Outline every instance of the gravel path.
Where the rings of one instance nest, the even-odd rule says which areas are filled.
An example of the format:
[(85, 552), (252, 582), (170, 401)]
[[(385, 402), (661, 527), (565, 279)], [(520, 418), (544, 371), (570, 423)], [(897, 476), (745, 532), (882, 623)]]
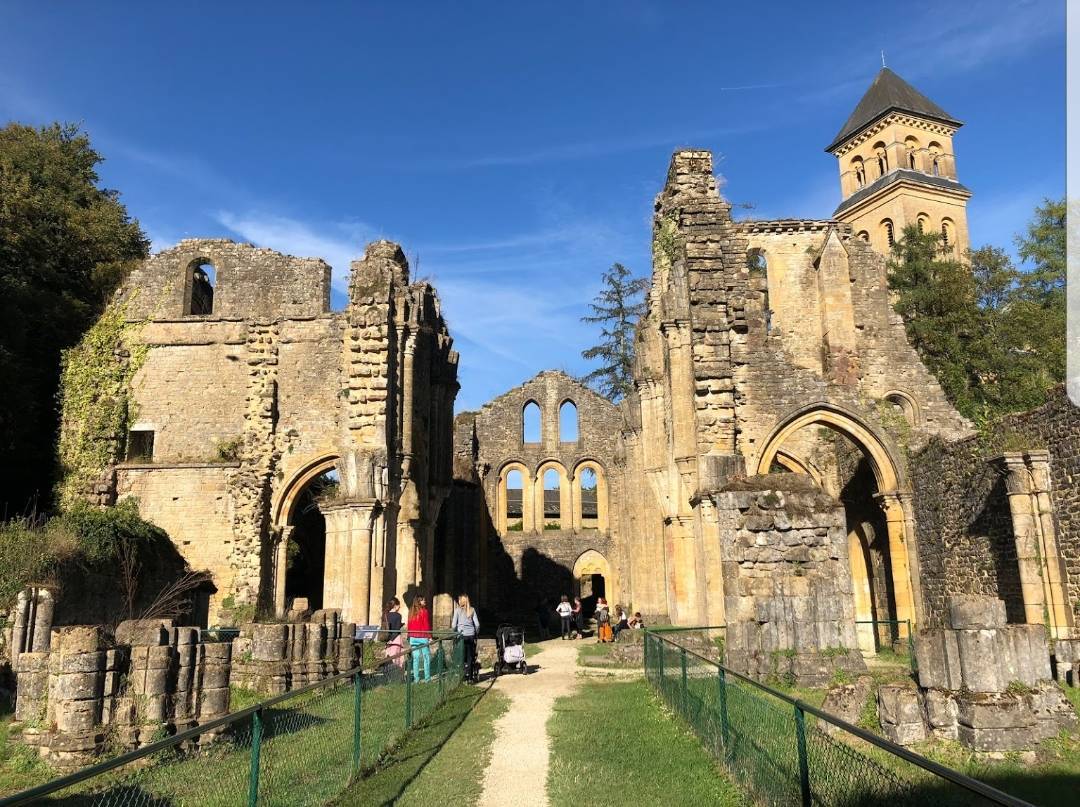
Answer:
[(577, 685), (577, 659), (579, 642), (556, 640), (543, 643), (543, 650), (528, 659), (530, 666), (538, 665), (538, 669), (528, 675), (512, 674), (499, 677), (494, 686), (510, 699), (509, 710), (495, 723), (495, 739), (491, 761), (485, 773), (483, 791), (479, 803), (480, 807), (502, 807), (512, 805), (548, 805), (547, 786), (550, 746), (546, 725), (552, 713), (554, 700), (571, 692)]

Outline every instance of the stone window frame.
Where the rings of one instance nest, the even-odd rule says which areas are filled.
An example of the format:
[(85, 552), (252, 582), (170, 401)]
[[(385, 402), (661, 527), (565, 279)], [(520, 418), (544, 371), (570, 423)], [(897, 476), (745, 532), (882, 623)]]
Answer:
[[(530, 397), (523, 402), (521, 408), (521, 414), (519, 422), (520, 426), (520, 444), (523, 446), (534, 446), (543, 444), (544, 440), (544, 410), (542, 405), (534, 398)], [(530, 406), (535, 406), (537, 415), (537, 423), (539, 431), (538, 440), (527, 440), (527, 414)]]
[[(204, 255), (199, 255), (188, 261), (184, 270), (184, 285), (182, 314), (185, 318), (190, 317), (210, 317), (214, 315), (215, 301), (219, 287), (220, 272), (218, 267), (211, 258)], [(213, 270), (213, 278), (210, 282), (211, 293), (210, 310), (206, 312), (192, 312), (195, 272), (205, 265), (210, 266)]]
[[(582, 434), (580, 408), (572, 397), (566, 396), (561, 401), (558, 408), (558, 415), (559, 443), (562, 445), (579, 445), (582, 440)], [(564, 410), (568, 403), (573, 411), (573, 422), (575, 438), (570, 440), (564, 439)]]
[(539, 463), (533, 476), (534, 502), (534, 524), (537, 532), (543, 532), (547, 520), (544, 514), (544, 505), (545, 489), (544, 478), (548, 470), (557, 470), (559, 479), (560, 509), (557, 520), (560, 530), (572, 529), (573, 515), (575, 506), (572, 486), (569, 472), (561, 460), (550, 456)]
[(597, 513), (597, 523), (595, 530), (600, 533), (606, 533), (609, 528), (610, 489), (605, 468), (599, 461), (591, 457), (581, 459), (574, 465), (571, 479), (573, 497), (573, 528), (577, 531), (584, 530), (583, 523), (581, 481), (581, 476), (585, 470), (590, 470), (595, 474), (597, 485), (596, 493)]
[(916, 428), (922, 424), (922, 415), (921, 408), (915, 398), (909, 393), (905, 391), (897, 389), (892, 389), (885, 393), (883, 399), (886, 403), (899, 406), (904, 417), (910, 427)]
[(505, 535), (508, 530), (508, 504), (507, 485), (509, 474), (513, 471), (520, 472), (522, 480), (522, 532), (535, 532), (532, 498), (533, 494), (532, 475), (526, 464), (519, 459), (510, 459), (501, 466), (498, 473), (496, 485), (495, 508), (495, 521), (497, 530), (500, 535)]

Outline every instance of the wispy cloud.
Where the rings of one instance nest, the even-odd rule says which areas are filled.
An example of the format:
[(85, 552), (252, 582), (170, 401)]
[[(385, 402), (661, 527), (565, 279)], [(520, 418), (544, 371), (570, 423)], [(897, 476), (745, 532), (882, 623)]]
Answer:
[(238, 214), (228, 211), (218, 211), (214, 218), (230, 231), (255, 244), (297, 256), (322, 258), (333, 267), (333, 279), (336, 286), (343, 289), (347, 284), (350, 262), (362, 255), (365, 244), (381, 236), (375, 228), (362, 222), (343, 222), (322, 226), (315, 226), (286, 216), (253, 212)]

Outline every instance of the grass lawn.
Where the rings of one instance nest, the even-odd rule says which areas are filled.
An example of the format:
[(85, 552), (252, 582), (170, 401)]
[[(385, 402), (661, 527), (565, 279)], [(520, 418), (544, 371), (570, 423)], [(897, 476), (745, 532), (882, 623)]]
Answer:
[(733, 785), (695, 737), (663, 711), (644, 681), (584, 683), (575, 694), (557, 700), (547, 728), (552, 741), (551, 767), (547, 784), (552, 805), (602, 805), (606, 807), (653, 804), (676, 805), (746, 805), (751, 802)]
[(494, 735), (494, 723), (508, 708), (508, 699), (501, 693), (488, 688), (463, 685), (450, 696), (446, 704), (434, 713), (427, 723), (411, 734), (368, 775), (349, 789), (335, 804), (342, 805), (463, 805), (474, 804), (481, 794), (484, 771), (490, 759)]
[(0, 714), (0, 796), (10, 795), (48, 781), (55, 776), (46, 764), (40, 760), (36, 751), (9, 739), (9, 728), (13, 718), (11, 713)]

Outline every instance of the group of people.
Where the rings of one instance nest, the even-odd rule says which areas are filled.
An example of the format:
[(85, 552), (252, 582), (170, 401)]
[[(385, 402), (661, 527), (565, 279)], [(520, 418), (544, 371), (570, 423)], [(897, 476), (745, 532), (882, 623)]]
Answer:
[[(417, 683), (431, 681), (431, 660), (430, 645), (432, 638), (432, 617), (425, 597), (419, 594), (414, 600), (406, 624), (401, 613), (401, 601), (393, 596), (387, 603), (381, 625), (387, 636), (384, 652), (388, 660), (400, 670), (404, 669), (406, 656), (411, 652), (413, 662), (411, 666), (413, 679)], [(476, 659), (477, 638), (480, 625), (478, 614), (465, 593), (458, 598), (451, 621), (451, 630), (463, 638), (465, 680), (476, 682), (478, 674)], [(407, 639), (409, 650), (404, 649)]]
[[(640, 611), (629, 617), (621, 605), (616, 605), (614, 623), (611, 610), (604, 596), (598, 596), (593, 615), (597, 623), (597, 636), (601, 643), (614, 642), (622, 630), (644, 628), (644, 623)], [(567, 595), (563, 595), (555, 610), (561, 621), (561, 639), (566, 640), (574, 640), (585, 635), (583, 605), (581, 597), (574, 597), (572, 603)], [(549, 634), (547, 623), (547, 606), (541, 602), (537, 610), (541, 638), (548, 638)]]

